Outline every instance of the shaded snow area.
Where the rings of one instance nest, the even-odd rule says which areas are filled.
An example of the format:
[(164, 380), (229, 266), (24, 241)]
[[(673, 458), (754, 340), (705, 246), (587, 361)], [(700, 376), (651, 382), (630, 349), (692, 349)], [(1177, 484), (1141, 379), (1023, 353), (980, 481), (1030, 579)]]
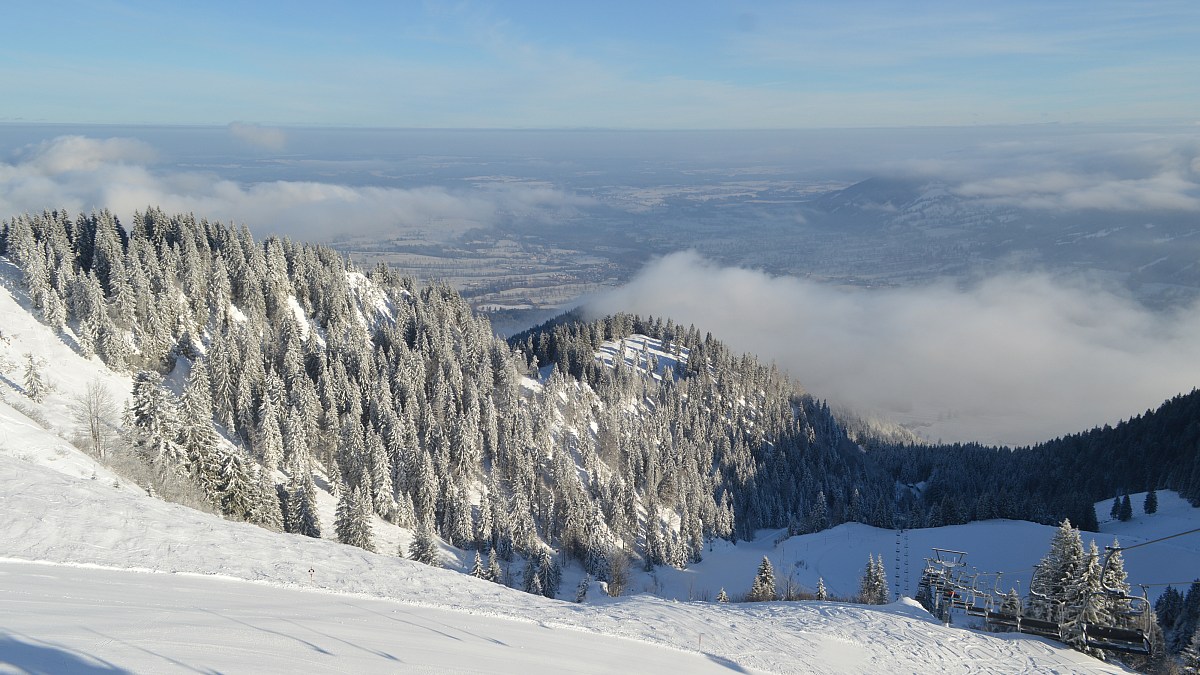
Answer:
[[(702, 561), (682, 570), (659, 568), (654, 579), (643, 582), (664, 597), (682, 599), (715, 598), (721, 586), (732, 596), (745, 594), (752, 584), (756, 568), (764, 555), (771, 560), (781, 592), (789, 576), (800, 591), (814, 592), (820, 577), (833, 597), (857, 594), (869, 555), (883, 554), (893, 595), (915, 596), (925, 559), (934, 547), (967, 552), (965, 563), (983, 573), (1003, 573), (1000, 592), (1015, 588), (1024, 595), (1028, 590), (1033, 567), (1046, 554), (1056, 528), (1024, 521), (992, 520), (960, 525), (898, 531), (881, 529), (851, 522), (817, 533), (784, 538), (785, 531), (760, 531), (756, 541), (733, 544), (719, 540), (711, 544)], [(1130, 522), (1106, 521), (1109, 502), (1097, 504), (1097, 514), (1102, 513), (1100, 533), (1081, 532), (1085, 548), (1093, 538), (1100, 550), (1118, 540), (1123, 548), (1200, 527), (1200, 509), (1194, 508), (1172, 491), (1158, 492), (1158, 513), (1146, 516), (1141, 510), (1144, 494), (1131, 495), (1137, 514)], [(1155, 599), (1170, 582), (1183, 587), (1200, 573), (1200, 532), (1127, 551), (1122, 555), (1131, 585), (1148, 584), (1150, 599)], [(996, 584), (994, 576), (988, 576), (989, 591)]]
[[(829, 602), (730, 604), (670, 601), (646, 595), (601, 600), (598, 587), (584, 605), (536, 597), (464, 575), (325, 541), (275, 533), (192, 511), (96, 480), (76, 477), (12, 457), (0, 457), (0, 548), (7, 557), (0, 564), (0, 604), (9, 609), (0, 615), (0, 662), (35, 672), (55, 672), (58, 664), (87, 664), (65, 672), (196, 672), (392, 672), (410, 669), (522, 672), (646, 672), (668, 663), (687, 672), (726, 670), (811, 673), (958, 672), (1121, 672), (1116, 668), (1034, 637), (977, 633), (940, 625), (908, 600), (878, 608)], [(34, 566), (22, 561), (43, 561), (62, 564)]]

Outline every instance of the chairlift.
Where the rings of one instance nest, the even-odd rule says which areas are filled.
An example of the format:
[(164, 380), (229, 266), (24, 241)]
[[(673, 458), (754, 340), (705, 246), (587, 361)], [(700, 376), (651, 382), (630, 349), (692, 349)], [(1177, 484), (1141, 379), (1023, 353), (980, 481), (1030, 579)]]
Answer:
[(1106, 554), (1100, 577), (1102, 589), (1088, 598), (1089, 603), (1099, 596), (1112, 601), (1129, 602), (1129, 608), (1118, 615), (1125, 619), (1140, 619), (1141, 625), (1137, 627), (1119, 626), (1100, 624), (1083, 624), (1082, 628), (1085, 644), (1089, 647), (1112, 651), (1148, 655), (1152, 653), (1152, 646), (1149, 638), (1150, 630), (1150, 604), (1146, 587), (1143, 585), (1141, 595), (1134, 595), (1120, 589), (1109, 586), (1105, 581), (1114, 554), (1120, 551), (1119, 547), (1105, 546)]
[[(1102, 597), (1112, 601), (1129, 602), (1129, 609), (1120, 612), (1119, 619), (1142, 621), (1140, 627), (1086, 623), (1079, 624), (1085, 645), (1094, 649), (1136, 654), (1152, 654), (1152, 647), (1149, 638), (1149, 602), (1145, 587), (1140, 596), (1107, 586), (1089, 597), (1084, 606), (1069, 613), (1063, 603), (1051, 604), (1049, 597), (1030, 588), (1029, 594), (1046, 602), (1052, 609), (1052, 616), (1044, 619), (1001, 611), (1006, 595), (1001, 589), (1001, 573), (994, 573), (995, 579), (988, 589), (987, 577), (993, 575), (966, 568), (965, 552), (934, 548), (933, 556), (926, 558), (926, 565), (919, 583), (918, 599), (932, 614), (949, 625), (952, 609), (960, 609), (968, 615), (983, 618), (988, 625), (1010, 628), (1022, 633), (1044, 637), (1064, 642), (1068, 639), (1068, 623), (1062, 622), (1063, 616), (1084, 614), (1087, 606)], [(1101, 574), (1104, 580), (1115, 549), (1108, 547), (1108, 553)]]

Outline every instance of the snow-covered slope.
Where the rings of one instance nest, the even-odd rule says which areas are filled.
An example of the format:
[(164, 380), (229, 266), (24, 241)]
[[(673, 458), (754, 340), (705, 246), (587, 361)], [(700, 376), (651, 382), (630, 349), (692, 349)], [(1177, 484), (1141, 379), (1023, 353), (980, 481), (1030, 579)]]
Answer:
[[(0, 556), (0, 667), (5, 672), (394, 672), (398, 670), (561, 672), (647, 671), (669, 665), (691, 671), (724, 670), (787, 672), (1118, 672), (1112, 667), (1034, 637), (975, 633), (941, 626), (909, 601), (874, 608), (833, 602), (733, 604), (678, 601), (637, 593), (698, 588), (687, 575), (709, 574), (713, 594), (721, 585), (739, 593), (729, 579), (749, 577), (762, 554), (799, 555), (797, 538), (776, 545), (769, 534), (742, 546), (717, 545), (695, 570), (639, 574), (627, 598), (609, 599), (594, 585), (584, 605), (546, 599), (388, 555), (406, 535), (389, 525), (378, 555), (328, 541), (275, 533), (160, 501), (118, 480), (62, 438), (71, 431), (70, 405), (91, 381), (102, 381), (120, 403), (130, 381), (75, 353), (69, 344), (29, 316), (7, 268), (0, 303), (6, 357), (0, 418)], [(837, 593), (851, 592), (867, 551), (884, 552), (874, 542), (895, 534), (856, 525), (822, 533), (827, 552), (804, 570), (825, 576)], [(26, 352), (44, 360), (46, 377), (56, 389), (40, 404), (23, 398), (18, 361)], [(563, 588), (572, 589), (579, 576), (566, 576)], [(658, 349), (659, 368), (673, 357)], [(1029, 546), (1039, 556), (1045, 539)], [(816, 538), (803, 542), (816, 551)]]
[[(1024, 521), (995, 520), (952, 526), (906, 530), (902, 534), (851, 522), (817, 533), (784, 538), (785, 531), (761, 531), (756, 541), (733, 544), (715, 541), (703, 561), (683, 570), (662, 567), (656, 573), (656, 591), (663, 596), (680, 599), (714, 597), (722, 586), (731, 595), (744, 594), (752, 583), (756, 568), (764, 555), (771, 559), (781, 591), (789, 574), (799, 590), (813, 592), (820, 577), (834, 596), (856, 595), (869, 555), (883, 554), (892, 591), (913, 597), (926, 558), (934, 547), (967, 552), (964, 562), (984, 573), (1003, 572), (1001, 592), (1016, 587), (1023, 595), (1028, 589), (1033, 567), (1047, 552), (1055, 528)], [(1166, 583), (1187, 584), (1200, 573), (1200, 533), (1133, 549), (1123, 554), (1131, 585), (1148, 584), (1151, 600), (1161, 593)], [(1159, 492), (1159, 511), (1153, 515), (1140, 514), (1130, 522), (1102, 521), (1100, 534), (1082, 533), (1085, 547), (1093, 538), (1100, 549), (1118, 539), (1123, 548), (1200, 527), (1200, 511), (1170, 491)], [(1144, 495), (1132, 495), (1133, 502), (1140, 505)], [(1098, 512), (1107, 510), (1108, 503), (1097, 504)], [(987, 584), (995, 585), (994, 577), (988, 577)]]
[[(676, 602), (645, 595), (601, 600), (598, 587), (584, 605), (548, 600), (447, 571), (330, 542), (271, 532), (171, 505), (101, 481), (70, 476), (16, 458), (0, 457), (0, 548), (8, 557), (0, 566), (0, 594), (9, 608), (19, 601), (21, 612), (6, 612), (0, 622), (5, 635), (0, 662), (26, 658), (101, 658), (113, 667), (136, 671), (231, 670), (283, 672), (305, 655), (315, 672), (389, 672), (401, 666), (381, 653), (402, 658), (402, 643), (439, 643), (489, 662), (498, 643), (538, 644), (538, 630), (515, 627), (497, 617), (542, 626), (541, 647), (550, 651), (540, 672), (560, 672), (564, 661), (583, 671), (650, 670), (655, 662), (636, 660), (653, 645), (692, 653), (663, 656), (685, 667), (712, 664), (777, 672), (946, 672), (1015, 671), (1118, 672), (1115, 668), (1035, 638), (981, 634), (942, 626), (908, 601), (880, 608), (832, 603), (772, 603), (723, 605), (709, 602)], [(645, 644), (614, 643), (606, 652), (629, 657), (593, 663), (571, 631), (625, 638)], [(127, 598), (104, 587), (109, 581), (143, 590)], [(38, 569), (16, 561), (48, 561), (73, 567)], [(175, 574), (101, 573), (90, 566)], [(496, 669), (527, 672), (529, 662), (517, 659)], [(200, 584), (196, 574), (225, 578), (226, 586)], [(230, 639), (229, 650), (200, 650), (193, 644), (222, 644)], [(414, 665), (435, 666), (439, 647)], [(447, 666), (462, 666), (463, 654), (446, 654)], [(36, 581), (35, 573), (57, 576), (62, 583)], [(257, 585), (243, 588), (230, 579), (249, 580)]]

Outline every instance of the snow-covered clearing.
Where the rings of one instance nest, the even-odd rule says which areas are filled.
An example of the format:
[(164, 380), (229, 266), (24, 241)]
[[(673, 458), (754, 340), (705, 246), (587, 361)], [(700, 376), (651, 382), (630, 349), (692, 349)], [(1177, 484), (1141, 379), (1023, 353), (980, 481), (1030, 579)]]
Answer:
[[(953, 526), (906, 530), (903, 534), (850, 522), (818, 533), (779, 540), (784, 531), (761, 531), (756, 541), (733, 544), (716, 540), (702, 562), (683, 570), (662, 567), (648, 583), (663, 597), (682, 599), (714, 598), (722, 585), (732, 597), (748, 591), (763, 555), (771, 560), (781, 592), (789, 575), (800, 590), (812, 592), (822, 577), (830, 593), (838, 597), (856, 594), (869, 556), (883, 554), (892, 591), (913, 597), (926, 558), (934, 547), (968, 552), (964, 562), (984, 573), (1004, 572), (1001, 591), (1017, 588), (1023, 595), (1028, 589), (1033, 567), (1047, 552), (1055, 528), (1025, 521), (993, 520)], [(1160, 491), (1158, 513), (1146, 516), (1140, 509), (1145, 494), (1131, 495), (1137, 515), (1130, 522), (1106, 521), (1109, 502), (1097, 503), (1097, 513), (1102, 515), (1100, 534), (1081, 533), (1085, 547), (1093, 538), (1100, 549), (1116, 540), (1124, 547), (1200, 527), (1200, 512), (1172, 491)], [(1163, 583), (1185, 584), (1200, 575), (1200, 533), (1130, 550), (1123, 554), (1130, 584), (1155, 584), (1149, 589), (1151, 600), (1163, 591)]]

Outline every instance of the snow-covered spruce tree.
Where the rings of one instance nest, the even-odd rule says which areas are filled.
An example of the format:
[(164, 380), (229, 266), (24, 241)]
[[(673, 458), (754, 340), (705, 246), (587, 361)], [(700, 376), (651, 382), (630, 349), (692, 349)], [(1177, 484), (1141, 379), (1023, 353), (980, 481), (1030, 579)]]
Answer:
[(317, 488), (312, 473), (305, 461), (297, 462), (298, 469), (294, 470), (290, 477), (287, 490), (289, 507), (287, 525), (287, 531), (315, 538), (321, 538), (321, 527), (316, 500)]
[(487, 573), (483, 565), (482, 558), (478, 549), (474, 550), (474, 558), (472, 567), (469, 573), (471, 576), (480, 579), (486, 579)]
[(873, 554), (869, 554), (869, 561), (861, 581), (860, 596), (860, 601), (866, 604), (887, 604), (889, 593), (886, 570), (883, 564), (882, 553), (877, 559)]
[(231, 480), (237, 483), (234, 488), (240, 491), (243, 483), (247, 483), (244, 467), (228, 459), (217, 446), (218, 438), (211, 421), (212, 410), (211, 389), (204, 360), (193, 362), (183, 394), (179, 419), (179, 430), (176, 440), (185, 452), (185, 463), (192, 476), (214, 503), (220, 505), (226, 484)]
[(49, 389), (43, 377), (42, 372), (41, 364), (38, 359), (28, 352), (25, 356), (26, 363), (23, 375), (23, 386), (25, 395), (33, 401), (39, 403), (43, 401)]
[(716, 602), (721, 603), (729, 603), (730, 600), (728, 595), (723, 586), (719, 591), (719, 592), (716, 598)]
[(365, 550), (374, 551), (372, 540), (369, 505), (362, 486), (350, 487), (344, 484), (339, 485), (338, 496), (337, 517), (335, 523), (335, 529), (339, 541), (345, 544), (356, 546)]
[(254, 477), (254, 491), (246, 517), (248, 521), (274, 531), (282, 531), (284, 526), (278, 487), (275, 483), (270, 473), (258, 466), (252, 466)]
[(496, 551), (494, 548), (489, 550), (488, 559), (488, 564), (486, 572), (486, 578), (490, 581), (501, 584), (505, 583), (504, 575), (503, 571), (498, 562)]
[(1023, 616), (1023, 610), (1021, 597), (1015, 588), (1011, 588), (1009, 593), (1004, 595), (1000, 606), (1000, 613), (1012, 616)]
[(1062, 611), (1066, 604), (1068, 589), (1080, 574), (1084, 563), (1084, 551), (1079, 531), (1072, 527), (1069, 519), (1064, 519), (1052, 539), (1050, 549), (1035, 569), (1030, 586), (1029, 598), (1026, 604), (1030, 615), (1036, 618), (1053, 621), (1063, 621)]
[(588, 591), (592, 582), (590, 574), (585, 573), (581, 579), (576, 591), (575, 600), (576, 603), (583, 603), (587, 598)]
[(538, 564), (536, 576), (538, 580), (537, 586), (545, 597), (556, 598), (561, 584), (562, 571), (560, 566), (547, 549), (541, 549), (537, 556)]
[(829, 599), (828, 592), (824, 582), (823, 577), (819, 577), (814, 598), (819, 601), (825, 601)]
[(434, 538), (432, 527), (428, 520), (423, 520), (416, 530), (414, 538), (410, 544), (408, 554), (409, 559), (431, 566), (441, 567), (440, 552)]
[(1085, 625), (1110, 625), (1113, 619), (1108, 613), (1108, 607), (1101, 596), (1103, 590), (1101, 584), (1102, 571), (1099, 551), (1093, 539), (1078, 573), (1069, 581), (1065, 590), (1064, 605), (1064, 614), (1062, 620), (1065, 640), (1077, 649), (1098, 657), (1103, 655), (1098, 651), (1085, 646), (1083, 629)]
[[(1101, 580), (1103, 588), (1107, 591), (1112, 590), (1124, 595), (1128, 594), (1130, 589), (1121, 551), (1119, 541), (1114, 539), (1111, 548), (1101, 560), (1103, 575)], [(1100, 598), (1105, 615), (1113, 624), (1125, 627), (1136, 627), (1140, 622), (1139, 618), (1131, 615), (1132, 607), (1130, 601), (1114, 597), (1111, 593), (1107, 593)]]
[(1173, 629), (1176, 621), (1184, 609), (1184, 595), (1172, 586), (1167, 586), (1155, 602), (1153, 608), (1159, 625), (1163, 628), (1165, 639), (1169, 642), (1172, 637)]
[(774, 601), (778, 599), (778, 594), (776, 589), (773, 566), (765, 555), (759, 565), (750, 590), (746, 597), (747, 602)]
[(1200, 675), (1200, 626), (1197, 626), (1191, 637), (1188, 645), (1180, 654), (1180, 665), (1181, 673), (1188, 675)]
[(1184, 596), (1183, 605), (1172, 627), (1168, 644), (1169, 649), (1173, 652), (1181, 652), (1189, 643), (1196, 630), (1200, 629), (1200, 580), (1195, 580), (1190, 584), (1187, 592)]
[(186, 451), (175, 441), (180, 433), (177, 411), (177, 402), (173, 394), (162, 386), (162, 377), (150, 371), (140, 371), (134, 378), (128, 417), (134, 432), (135, 444), (149, 460), (156, 462), (165, 462), (181, 468), (186, 460)]

